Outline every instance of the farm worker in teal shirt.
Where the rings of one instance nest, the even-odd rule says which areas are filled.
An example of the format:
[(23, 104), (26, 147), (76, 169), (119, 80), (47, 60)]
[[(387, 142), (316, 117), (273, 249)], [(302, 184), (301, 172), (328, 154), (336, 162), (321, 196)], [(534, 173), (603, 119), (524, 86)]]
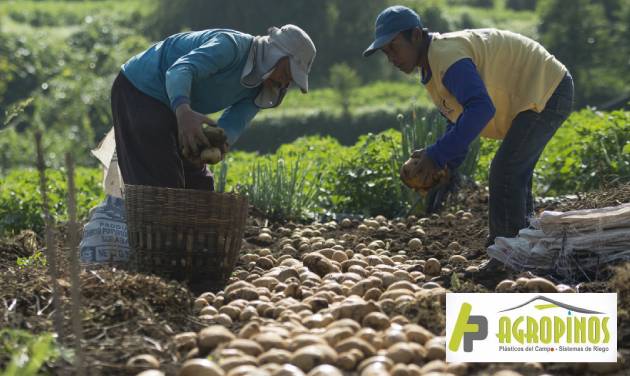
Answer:
[[(124, 184), (213, 190), (213, 178), (206, 166), (198, 161), (199, 151), (210, 143), (202, 131), (202, 124), (219, 127), (224, 131), (227, 143), (221, 146), (223, 159), (229, 145), (233, 145), (260, 109), (273, 108), (280, 104), (291, 82), (295, 83), (304, 94), (308, 91), (308, 76), (317, 50), (306, 32), (294, 25), (286, 25), (280, 28), (271, 27), (268, 35), (255, 36), (228, 29), (213, 29), (175, 34), (153, 45), (124, 64), (112, 87), (111, 100), (118, 161)], [(216, 123), (205, 115), (225, 110)]]

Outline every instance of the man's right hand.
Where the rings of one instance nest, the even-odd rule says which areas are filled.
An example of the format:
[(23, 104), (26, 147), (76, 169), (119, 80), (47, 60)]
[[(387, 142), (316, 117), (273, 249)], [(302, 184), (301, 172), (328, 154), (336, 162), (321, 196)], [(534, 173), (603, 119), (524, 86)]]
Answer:
[(199, 146), (208, 147), (209, 143), (202, 130), (202, 124), (208, 124), (212, 126), (216, 126), (216, 123), (207, 117), (200, 113), (196, 112), (191, 109), (189, 104), (182, 104), (176, 108), (176, 114), (178, 126), (178, 136), (180, 147), (184, 156), (188, 158), (193, 158), (199, 155), (200, 151)]

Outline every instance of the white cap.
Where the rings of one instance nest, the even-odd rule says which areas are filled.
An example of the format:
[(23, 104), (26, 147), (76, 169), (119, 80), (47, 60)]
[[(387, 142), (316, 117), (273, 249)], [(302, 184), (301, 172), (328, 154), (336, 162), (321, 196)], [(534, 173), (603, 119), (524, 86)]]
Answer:
[(269, 29), (269, 41), (285, 52), (289, 58), (292, 78), (304, 94), (308, 91), (308, 76), (316, 54), (316, 49), (314, 44), (306, 32), (297, 26), (289, 24), (281, 27), (282, 28), (273, 27)]

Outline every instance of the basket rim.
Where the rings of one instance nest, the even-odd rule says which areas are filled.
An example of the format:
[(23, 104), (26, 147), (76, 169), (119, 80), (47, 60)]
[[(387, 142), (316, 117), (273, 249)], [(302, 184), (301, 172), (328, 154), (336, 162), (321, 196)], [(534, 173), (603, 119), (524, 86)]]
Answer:
[(123, 198), (128, 188), (136, 190), (139, 189), (152, 189), (170, 191), (177, 192), (175, 193), (189, 194), (194, 192), (196, 194), (217, 195), (221, 196), (247, 200), (247, 195), (239, 193), (233, 192), (220, 192), (198, 189), (181, 188), (163, 187), (146, 185), (142, 185), (124, 184), (125, 188), (123, 194)]

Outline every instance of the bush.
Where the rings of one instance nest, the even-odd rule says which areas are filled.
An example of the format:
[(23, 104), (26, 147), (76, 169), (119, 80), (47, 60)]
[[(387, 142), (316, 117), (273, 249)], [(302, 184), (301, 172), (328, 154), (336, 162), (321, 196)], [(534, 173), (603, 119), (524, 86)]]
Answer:
[(330, 85), (337, 91), (344, 116), (349, 116), (350, 96), (351, 98), (352, 93), (361, 83), (360, 79), (356, 71), (346, 64), (344, 63), (339, 63), (332, 66), (330, 70)]
[[(538, 195), (553, 196), (594, 190), (615, 182), (630, 182), (630, 111), (617, 111), (608, 113), (589, 110), (584, 110), (573, 113), (559, 129), (547, 145), (534, 171), (534, 189)], [(481, 146), (480, 158), (476, 176), (482, 184), (487, 184), (490, 163), (501, 141), (483, 139)]]
[(68, 359), (67, 351), (63, 351), (60, 346), (56, 343), (54, 333), (45, 333), (34, 335), (25, 330), (17, 329), (0, 329), (0, 364), (7, 364), (2, 374), (3, 376), (33, 376), (42, 374), (42, 369), (47, 363), (51, 363), (60, 357), (64, 357)]
[(562, 126), (547, 146), (538, 164), (535, 177), (538, 182), (538, 193), (546, 195), (554, 195), (588, 191), (598, 189), (615, 182), (630, 182), (630, 111), (618, 111), (607, 113), (584, 110), (572, 115)]
[[(41, 195), (39, 189), (39, 176), (36, 170), (21, 169), (12, 171), (0, 181), (0, 234), (4, 235), (18, 232), (23, 229), (31, 229), (37, 232), (41, 233), (44, 227)], [(90, 209), (101, 201), (104, 197), (101, 187), (102, 172), (97, 169), (78, 168), (76, 171), (75, 182), (77, 189), (77, 214), (80, 219), (85, 219)], [(48, 170), (46, 173), (48, 181), (48, 195), (51, 214), (55, 221), (67, 221), (67, 185), (65, 172), (58, 170)]]
[(506, 5), (505, 3), (506, 8), (507, 8), (519, 11), (526, 10), (535, 10), (537, 5), (537, 0), (506, 0)]
[(375, 215), (380, 214), (390, 217), (401, 216), (408, 207), (407, 196), (407, 190), (401, 183), (398, 177), (400, 165), (395, 157), (402, 142), (401, 134), (393, 129), (376, 135), (372, 134), (361, 136), (357, 144), (350, 148), (348, 157), (335, 167), (330, 177), (334, 179), (335, 184), (332, 192), (332, 212), (367, 215)]
[[(363, 135), (370, 133), (377, 133), (396, 127), (396, 114), (408, 111), (392, 106), (381, 106), (361, 112), (356, 112), (350, 117), (345, 117), (338, 113), (322, 110), (280, 117), (268, 117), (253, 121), (251, 125), (239, 139), (235, 146), (238, 150), (253, 151), (264, 153), (274, 152), (277, 148), (284, 144), (290, 143), (302, 136), (309, 135), (332, 136), (343, 145), (352, 145)], [(418, 117), (431, 110), (418, 107)]]

